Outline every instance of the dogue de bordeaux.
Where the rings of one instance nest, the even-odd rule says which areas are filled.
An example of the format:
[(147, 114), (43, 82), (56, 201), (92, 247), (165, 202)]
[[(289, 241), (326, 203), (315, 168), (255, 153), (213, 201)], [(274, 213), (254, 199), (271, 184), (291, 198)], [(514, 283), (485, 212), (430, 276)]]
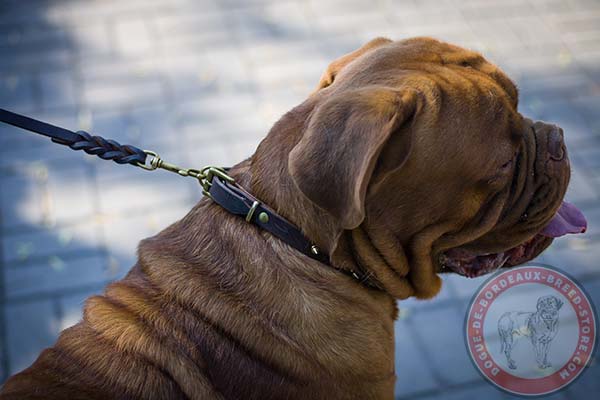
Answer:
[[(313, 94), (279, 120), (251, 156), (229, 171), (239, 184), (292, 223), (329, 255), (329, 266), (309, 257), (204, 197), (184, 218), (139, 244), (138, 261), (124, 279), (108, 285), (104, 293), (87, 299), (82, 322), (63, 331), (55, 345), (43, 351), (33, 365), (5, 382), (0, 399), (392, 399), (395, 379), (394, 356), (394, 323), (397, 300), (412, 297), (428, 300), (441, 290), (440, 272), (452, 271), (471, 277), (525, 262), (538, 255), (557, 236), (585, 231), (586, 221), (574, 206), (562, 201), (571, 174), (561, 128), (527, 119), (518, 112), (518, 89), (502, 71), (475, 52), (429, 38), (395, 41), (379, 38), (330, 64)], [(361, 271), (363, 279), (356, 280), (339, 270)]]

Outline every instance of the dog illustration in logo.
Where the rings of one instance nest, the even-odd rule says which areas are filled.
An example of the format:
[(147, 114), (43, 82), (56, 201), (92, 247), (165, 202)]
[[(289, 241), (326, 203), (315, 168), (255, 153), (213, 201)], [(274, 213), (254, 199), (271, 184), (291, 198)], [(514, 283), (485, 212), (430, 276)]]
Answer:
[(514, 311), (505, 313), (498, 319), (498, 330), (501, 341), (501, 351), (506, 357), (509, 369), (517, 369), (515, 362), (511, 357), (511, 353), (514, 347), (516, 339), (523, 336), (530, 338), (534, 351), (537, 364), (539, 368), (544, 369), (551, 366), (547, 359), (550, 343), (556, 335), (558, 331), (558, 313), (563, 304), (563, 301), (554, 296), (548, 295), (537, 298), (537, 312), (524, 312)]

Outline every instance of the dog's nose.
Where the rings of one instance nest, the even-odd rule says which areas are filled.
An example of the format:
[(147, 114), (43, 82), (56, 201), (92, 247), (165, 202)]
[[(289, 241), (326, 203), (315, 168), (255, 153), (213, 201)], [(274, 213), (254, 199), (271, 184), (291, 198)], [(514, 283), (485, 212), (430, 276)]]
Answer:
[(551, 159), (558, 161), (560, 161), (564, 158), (565, 154), (565, 149), (563, 133), (562, 129), (556, 126), (553, 126), (548, 135), (548, 140), (547, 149)]

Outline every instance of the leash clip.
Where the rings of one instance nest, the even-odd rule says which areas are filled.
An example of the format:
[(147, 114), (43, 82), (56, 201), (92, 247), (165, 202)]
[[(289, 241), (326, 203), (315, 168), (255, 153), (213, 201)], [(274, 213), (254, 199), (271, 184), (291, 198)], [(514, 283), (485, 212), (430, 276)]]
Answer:
[(157, 169), (163, 169), (167, 171), (172, 172), (184, 177), (190, 176), (198, 180), (203, 189), (202, 193), (208, 197), (212, 198), (209, 192), (213, 179), (215, 176), (230, 183), (235, 183), (235, 179), (228, 175), (226, 170), (222, 167), (210, 166), (203, 167), (202, 169), (183, 168), (165, 161), (156, 152), (149, 150), (143, 150), (146, 155), (150, 157), (150, 163), (145, 163), (137, 162), (136, 166), (149, 171), (153, 171)]

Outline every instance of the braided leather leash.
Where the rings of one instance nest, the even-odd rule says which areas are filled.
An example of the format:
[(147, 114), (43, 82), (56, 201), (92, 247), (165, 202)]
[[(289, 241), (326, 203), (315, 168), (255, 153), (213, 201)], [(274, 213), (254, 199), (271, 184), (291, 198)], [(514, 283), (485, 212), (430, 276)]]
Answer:
[(113, 140), (108, 140), (98, 136), (93, 136), (84, 131), (80, 131), (74, 132), (40, 121), (21, 115), (0, 108), (0, 121), (24, 129), (49, 137), (55, 143), (67, 146), (74, 150), (82, 150), (88, 154), (95, 155), (106, 160), (112, 160), (119, 164), (144, 164), (148, 155), (142, 150), (134, 146), (128, 145), (123, 145)]
[(75, 134), (81, 138), (77, 141), (73, 142), (64, 142), (53, 138), (52, 141), (56, 143), (67, 145), (74, 150), (82, 150), (88, 154), (95, 155), (105, 160), (111, 160), (119, 164), (131, 164), (144, 163), (147, 156), (142, 150), (134, 146), (128, 145), (123, 145), (113, 140), (103, 138), (99, 136), (93, 136), (84, 131), (77, 131)]

